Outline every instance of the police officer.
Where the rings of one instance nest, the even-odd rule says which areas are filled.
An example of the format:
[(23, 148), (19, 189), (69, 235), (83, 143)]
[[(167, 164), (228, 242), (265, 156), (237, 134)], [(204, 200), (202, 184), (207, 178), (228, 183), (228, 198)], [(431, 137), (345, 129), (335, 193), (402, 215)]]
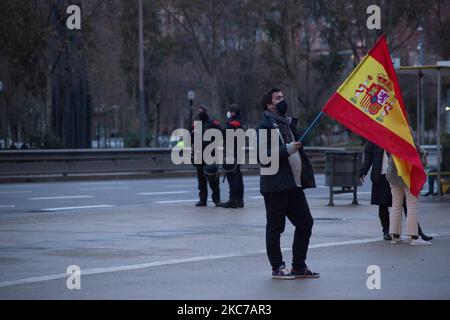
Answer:
[[(202, 159), (202, 164), (193, 164), (197, 167), (197, 172), (199, 195), (199, 202), (195, 203), (197, 207), (207, 206), (208, 187), (207, 189), (208, 182), (212, 192), (212, 199), (216, 206), (217, 207), (221, 206), (219, 182), (220, 184), (218, 168), (216, 164), (205, 164)], [(202, 123), (202, 137), (206, 130), (214, 128), (222, 131), (222, 129), (218, 120), (211, 119), (208, 113), (208, 109), (205, 105), (201, 105), (197, 111), (198, 118)], [(202, 141), (202, 148), (201, 152), (203, 153), (204, 149), (212, 142)], [(194, 125), (191, 132), (192, 141), (194, 146)]]
[[(237, 149), (243, 146), (237, 146), (236, 140), (235, 138), (234, 149), (234, 158), (232, 163), (226, 163), (229, 161), (225, 161), (223, 168), (225, 172), (227, 180), (229, 184), (229, 201), (222, 204), (222, 207), (227, 208), (240, 208), (244, 207), (243, 197), (244, 193), (244, 187), (242, 174), (240, 168), (240, 166), (237, 162)], [(240, 109), (237, 104), (232, 104), (227, 107), (227, 121), (226, 125), (225, 130), (233, 130), (242, 129)], [(223, 136), (226, 137), (226, 132), (224, 132)], [(226, 147), (226, 139), (224, 139), (225, 143), (224, 144)]]

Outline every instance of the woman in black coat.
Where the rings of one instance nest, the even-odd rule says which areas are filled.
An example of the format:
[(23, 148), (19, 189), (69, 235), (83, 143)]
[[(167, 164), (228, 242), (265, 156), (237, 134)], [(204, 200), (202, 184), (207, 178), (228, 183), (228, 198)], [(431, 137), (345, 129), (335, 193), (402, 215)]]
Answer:
[[(371, 177), (372, 185), (371, 204), (379, 206), (379, 216), (385, 240), (390, 240), (389, 229), (389, 209), (392, 205), (392, 197), (389, 183), (386, 178), (386, 167), (383, 169), (383, 158), (386, 157), (385, 151), (376, 145), (368, 141), (364, 150), (364, 161), (360, 173), (361, 180), (363, 181), (369, 170), (372, 166)], [(385, 159), (385, 166), (387, 166), (387, 159)]]
[[(360, 174), (361, 181), (363, 181), (369, 170), (372, 166), (371, 177), (372, 185), (371, 204), (379, 206), (379, 217), (382, 227), (383, 234), (385, 240), (391, 240), (389, 233), (389, 225), (390, 221), (389, 216), (389, 209), (392, 205), (392, 196), (389, 183), (386, 178), (387, 160), (387, 156), (385, 150), (374, 144), (368, 141), (364, 150), (364, 159)], [(419, 224), (419, 235), (426, 241), (432, 240), (433, 238), (428, 236), (423, 233)], [(407, 215), (406, 204), (403, 204), (405, 216)]]

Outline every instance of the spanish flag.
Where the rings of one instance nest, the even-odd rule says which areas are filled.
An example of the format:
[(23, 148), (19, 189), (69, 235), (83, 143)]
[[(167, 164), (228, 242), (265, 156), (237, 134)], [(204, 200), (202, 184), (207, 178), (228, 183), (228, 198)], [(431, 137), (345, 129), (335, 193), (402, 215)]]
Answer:
[(374, 46), (345, 81), (332, 96), (326, 104), (323, 111), (330, 116), (352, 131), (372, 142), (392, 154), (399, 174), (414, 196), (418, 196), (426, 180), (426, 175), (419, 154), (417, 150), (410, 130), (400, 89), (384, 35), (379, 38)]

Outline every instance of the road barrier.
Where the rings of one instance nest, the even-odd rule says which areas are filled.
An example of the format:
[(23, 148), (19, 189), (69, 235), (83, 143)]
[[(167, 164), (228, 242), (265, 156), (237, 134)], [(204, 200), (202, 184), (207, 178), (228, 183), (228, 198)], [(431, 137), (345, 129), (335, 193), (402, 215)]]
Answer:
[[(141, 148), (139, 149), (88, 149), (54, 150), (8, 150), (0, 151), (0, 182), (25, 181), (32, 181), (46, 178), (54, 178), (58, 180), (68, 180), (72, 177), (83, 177), (88, 178), (104, 176), (138, 176), (143, 177), (179, 175), (184, 174), (191, 175), (195, 173), (195, 167), (189, 164), (175, 165), (171, 160), (171, 148)], [(324, 172), (325, 166), (325, 151), (343, 151), (343, 148), (305, 147), (304, 150), (309, 157), (316, 172)], [(244, 173), (251, 174), (259, 174), (259, 166), (255, 164), (246, 164), (241, 166)]]

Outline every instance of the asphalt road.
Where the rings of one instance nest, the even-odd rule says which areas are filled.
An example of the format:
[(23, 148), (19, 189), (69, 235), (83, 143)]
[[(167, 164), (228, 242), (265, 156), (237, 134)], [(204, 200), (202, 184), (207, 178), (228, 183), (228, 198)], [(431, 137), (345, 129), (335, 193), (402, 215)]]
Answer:
[[(197, 200), (196, 179), (189, 178), (83, 182), (70, 182), (11, 184), (0, 185), (0, 299), (266, 299), (450, 299), (450, 220), (448, 199), (424, 198), (420, 200), (421, 224), (426, 233), (436, 235), (431, 247), (415, 247), (408, 245), (392, 245), (382, 240), (376, 207), (370, 205), (370, 182), (360, 188), (358, 198), (360, 205), (351, 205), (352, 194), (335, 195), (336, 207), (328, 207), (328, 190), (324, 185), (324, 175), (317, 175), (318, 188), (306, 192), (315, 221), (307, 264), (322, 274), (320, 279), (281, 281), (271, 279), (269, 266), (264, 248), (265, 212), (258, 186), (260, 179), (256, 176), (245, 177), (245, 209), (197, 208), (193, 206)], [(77, 265), (81, 270), (81, 289), (67, 289), (67, 266)], [(381, 272), (381, 289), (368, 290), (366, 283), (368, 278), (367, 267), (377, 265)], [(281, 240), (286, 263), (290, 264), (293, 229), (289, 222)], [(228, 185), (221, 184), (222, 200), (227, 200)]]
[[(6, 214), (79, 210), (92, 210), (106, 208), (148, 207), (179, 206), (191, 205), (198, 201), (197, 183), (195, 178), (174, 178), (170, 179), (137, 180), (82, 182), (59, 182), (12, 184), (0, 184), (0, 214)], [(259, 192), (259, 176), (247, 176), (244, 181), (245, 185), (245, 202), (260, 202), (262, 198)], [(329, 190), (324, 184), (325, 175), (317, 175), (318, 189), (305, 191), (310, 198), (321, 199), (327, 202)], [(367, 184), (358, 190), (360, 199), (369, 199), (370, 184)], [(221, 195), (222, 201), (228, 200), (228, 185), (226, 181), (221, 184)], [(338, 199), (352, 199), (352, 194), (334, 195)]]

